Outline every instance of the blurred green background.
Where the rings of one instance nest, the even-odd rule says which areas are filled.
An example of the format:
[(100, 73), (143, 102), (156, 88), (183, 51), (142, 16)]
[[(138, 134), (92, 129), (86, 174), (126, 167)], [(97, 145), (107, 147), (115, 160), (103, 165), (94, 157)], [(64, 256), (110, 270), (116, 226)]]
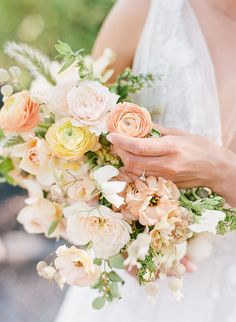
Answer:
[(9, 40), (14, 40), (18, 42), (25, 42), (40, 49), (52, 58), (56, 56), (54, 45), (59, 39), (68, 43), (75, 49), (85, 48), (87, 54), (91, 49), (96, 35), (106, 15), (116, 0), (0, 0), (0, 64), (3, 65), (7, 62), (7, 58), (3, 54), (2, 49), (5, 42)]

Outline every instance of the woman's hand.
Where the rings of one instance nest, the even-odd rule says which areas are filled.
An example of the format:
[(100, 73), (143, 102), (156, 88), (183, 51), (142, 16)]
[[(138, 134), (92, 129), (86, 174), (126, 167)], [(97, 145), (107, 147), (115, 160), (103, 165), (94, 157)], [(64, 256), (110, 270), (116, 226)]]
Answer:
[(236, 155), (232, 152), (222, 147), (203, 137), (182, 131), (162, 128), (161, 132), (163, 136), (160, 138), (148, 138), (142, 139), (129, 137), (116, 133), (109, 134), (108, 139), (114, 146), (114, 151), (122, 160), (126, 169), (130, 173), (141, 177), (145, 170), (145, 175), (160, 176), (173, 181), (181, 188), (186, 188), (204, 186), (209, 188), (227, 198), (228, 203), (236, 205), (236, 196), (233, 195), (233, 189), (236, 183)]

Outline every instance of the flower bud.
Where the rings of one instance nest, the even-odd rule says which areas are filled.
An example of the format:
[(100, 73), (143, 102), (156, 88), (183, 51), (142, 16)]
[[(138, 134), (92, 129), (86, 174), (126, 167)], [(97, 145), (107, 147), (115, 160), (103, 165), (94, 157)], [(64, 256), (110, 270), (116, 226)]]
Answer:
[(5, 85), (1, 87), (1, 94), (6, 97), (7, 95), (7, 97), (12, 95), (13, 93), (13, 87), (10, 85)]
[(178, 292), (182, 289), (183, 283), (183, 281), (181, 279), (174, 277), (170, 279), (169, 280), (168, 285), (170, 289), (174, 292)]
[(12, 78), (16, 79), (20, 77), (21, 73), (21, 69), (17, 66), (13, 66), (9, 68), (9, 72)]
[(2, 68), (0, 68), (0, 82), (4, 82), (2, 83), (9, 81), (10, 77), (10, 76), (7, 70), (6, 70)]

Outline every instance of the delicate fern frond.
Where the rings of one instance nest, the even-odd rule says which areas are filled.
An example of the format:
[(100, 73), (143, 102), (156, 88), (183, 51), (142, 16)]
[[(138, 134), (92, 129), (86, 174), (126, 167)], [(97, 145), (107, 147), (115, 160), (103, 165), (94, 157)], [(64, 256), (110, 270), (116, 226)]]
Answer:
[(51, 63), (48, 57), (44, 55), (38, 50), (31, 47), (25, 44), (18, 43), (14, 42), (7, 42), (4, 47), (4, 52), (12, 58), (16, 60), (21, 64), (31, 73), (32, 77), (36, 78), (40, 76), (43, 76), (47, 81), (53, 85), (57, 84), (56, 83), (55, 79), (50, 71), (50, 63)]

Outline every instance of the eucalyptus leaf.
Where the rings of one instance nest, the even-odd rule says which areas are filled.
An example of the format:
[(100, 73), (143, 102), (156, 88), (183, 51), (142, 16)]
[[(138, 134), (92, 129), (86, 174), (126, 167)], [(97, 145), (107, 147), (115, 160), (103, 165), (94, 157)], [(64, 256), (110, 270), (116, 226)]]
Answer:
[(108, 278), (109, 276), (110, 281), (115, 282), (122, 282), (120, 283), (124, 284), (124, 280), (114, 271), (112, 271), (108, 273)]
[(102, 280), (101, 275), (97, 280), (91, 287), (93, 289), (97, 289), (101, 286), (99, 285), (102, 285)]
[(101, 296), (103, 297), (98, 297), (93, 300), (92, 305), (93, 308), (98, 310), (102, 308), (103, 308), (103, 307), (105, 304), (106, 300), (105, 296)]
[(108, 260), (110, 267), (120, 269), (124, 269), (124, 259), (122, 255), (121, 254), (117, 254), (117, 255), (110, 256), (108, 259)]
[(94, 264), (100, 266), (101, 266), (102, 262), (102, 259), (98, 258), (95, 258), (93, 261)]
[(120, 294), (119, 287), (117, 283), (116, 282), (112, 282), (111, 284), (110, 282), (110, 292), (114, 299), (115, 298), (119, 298), (121, 297)]

